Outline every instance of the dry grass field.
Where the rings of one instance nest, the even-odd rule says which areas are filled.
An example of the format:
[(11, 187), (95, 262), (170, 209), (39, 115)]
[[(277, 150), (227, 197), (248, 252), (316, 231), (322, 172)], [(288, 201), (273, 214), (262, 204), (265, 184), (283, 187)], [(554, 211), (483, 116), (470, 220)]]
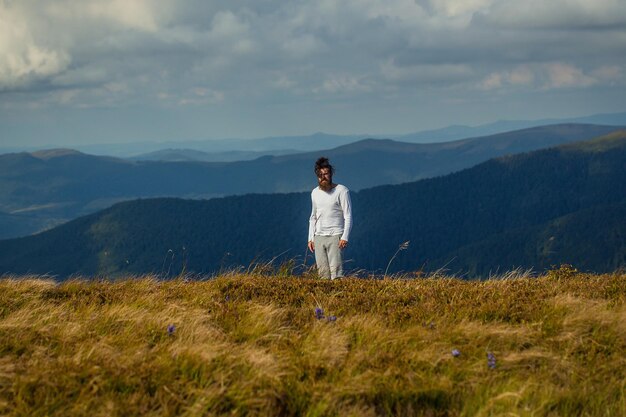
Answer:
[(206, 280), (178, 279), (164, 282), (152, 277), (130, 277), (116, 281), (77, 279), (59, 283), (38, 277), (6, 277), (0, 280), (0, 416), (154, 416), (251, 415), (274, 416), (496, 416), (626, 416), (626, 273), (590, 275), (565, 266), (538, 277), (518, 276), (474, 282), (440, 276), (411, 279), (348, 279), (332, 282), (281, 274), (233, 273)]

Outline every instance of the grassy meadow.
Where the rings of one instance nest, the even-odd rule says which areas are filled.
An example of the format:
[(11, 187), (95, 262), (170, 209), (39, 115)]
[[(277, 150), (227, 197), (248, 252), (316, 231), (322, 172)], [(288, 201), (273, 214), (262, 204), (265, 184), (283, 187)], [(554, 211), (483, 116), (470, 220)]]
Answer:
[(281, 274), (233, 273), (202, 281), (183, 279), (160, 281), (154, 277), (131, 277), (116, 281), (76, 279), (60, 283), (38, 277), (6, 277), (0, 281), (0, 416), (197, 416), (208, 415), (317, 416), (498, 416), (626, 416), (626, 274), (586, 275), (566, 266), (537, 277), (522, 276), (476, 281), (437, 276), (408, 279), (349, 279), (333, 282)]

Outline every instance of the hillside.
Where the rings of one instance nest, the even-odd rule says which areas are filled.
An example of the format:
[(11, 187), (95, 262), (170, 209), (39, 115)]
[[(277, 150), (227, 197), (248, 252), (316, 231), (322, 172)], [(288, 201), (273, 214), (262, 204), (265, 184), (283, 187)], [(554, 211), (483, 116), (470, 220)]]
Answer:
[(278, 156), (265, 156), (255, 160), (225, 163), (134, 161), (89, 155), (69, 150), (0, 155), (0, 211), (9, 214), (21, 213), (11, 228), (0, 230), (0, 239), (29, 234), (41, 230), (42, 224), (47, 225), (70, 219), (108, 207), (117, 202), (137, 198), (160, 197), (205, 198), (252, 193), (296, 192), (310, 189), (315, 182), (311, 167), (316, 158), (323, 154), (332, 158), (343, 181), (355, 191), (379, 185), (403, 183), (446, 174), (473, 166), (494, 157), (537, 149), (597, 137), (616, 130), (616, 126), (576, 125), (553, 125), (452, 142), (432, 144), (413, 144), (384, 140), (365, 140), (325, 151)]
[(161, 281), (146, 277), (108, 281), (71, 281), (61, 284), (29, 277), (0, 280), (0, 414), (4, 416), (229, 416), (556, 416), (596, 416), (619, 417), (626, 415), (626, 393), (624, 389), (626, 338), (626, 274), (588, 275), (563, 267), (536, 278), (495, 279), (482, 282), (467, 282), (442, 276), (431, 279), (407, 280), (346, 279), (340, 282), (329, 282), (268, 271), (264, 274), (230, 274), (206, 281), (173, 280)]
[[(487, 256), (498, 261), (498, 265), (505, 265), (511, 268), (518, 266), (543, 270), (563, 263), (572, 264), (583, 270), (597, 270), (606, 271), (626, 266), (626, 202), (619, 203), (605, 206), (601, 205), (577, 211), (536, 226), (515, 228), (493, 235), (450, 252), (445, 257), (431, 261), (436, 265), (446, 264), (448, 269), (467, 271), (470, 276), (478, 274), (496, 273), (503, 270), (484, 260)], [(484, 264), (491, 266), (488, 271)]]
[[(626, 131), (575, 146), (565, 146), (491, 160), (458, 173), (401, 185), (377, 187), (352, 193), (355, 223), (347, 256), (351, 270), (383, 271), (400, 243), (410, 240), (410, 247), (395, 259), (391, 270), (436, 270), (443, 267), (470, 276), (485, 276), (494, 271), (520, 267), (541, 270), (560, 263), (581, 264), (585, 269), (600, 272), (614, 270), (624, 266), (626, 226), (623, 215), (626, 201)], [(83, 217), (36, 236), (0, 241), (0, 271), (18, 273), (49, 273), (63, 277), (73, 274), (167, 273), (183, 270), (204, 273), (270, 259), (298, 258), (297, 262), (312, 262), (311, 256), (304, 260), (310, 201), (309, 193), (250, 195), (200, 201), (169, 199), (150, 199), (121, 203), (103, 211)]]

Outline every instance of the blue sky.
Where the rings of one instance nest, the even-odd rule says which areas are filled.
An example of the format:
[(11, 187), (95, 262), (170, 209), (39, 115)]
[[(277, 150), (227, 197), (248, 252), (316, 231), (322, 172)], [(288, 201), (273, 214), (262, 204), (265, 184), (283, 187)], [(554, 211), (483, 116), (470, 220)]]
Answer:
[(0, 1), (0, 141), (2, 146), (32, 146), (294, 135), (320, 131), (343, 134), (397, 134), (458, 124), (476, 125), (502, 119), (541, 119), (626, 111), (626, 0), (379, 0), (303, 1), (249, 0), (200, 1), (140, 0), (83, 0), (13, 1)]

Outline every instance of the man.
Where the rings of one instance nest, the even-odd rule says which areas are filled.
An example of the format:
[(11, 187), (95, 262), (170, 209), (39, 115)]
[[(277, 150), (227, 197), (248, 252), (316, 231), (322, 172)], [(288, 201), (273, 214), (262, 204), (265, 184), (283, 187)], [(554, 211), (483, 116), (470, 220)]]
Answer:
[(348, 188), (342, 185), (333, 183), (334, 168), (330, 164), (327, 158), (321, 157), (315, 162), (315, 170), (318, 180), (318, 186), (311, 192), (312, 210), (309, 223), (308, 246), (309, 250), (314, 252), (319, 275), (327, 279), (334, 279), (343, 277), (342, 256), (342, 251), (347, 247), (352, 224), (351, 203)]

